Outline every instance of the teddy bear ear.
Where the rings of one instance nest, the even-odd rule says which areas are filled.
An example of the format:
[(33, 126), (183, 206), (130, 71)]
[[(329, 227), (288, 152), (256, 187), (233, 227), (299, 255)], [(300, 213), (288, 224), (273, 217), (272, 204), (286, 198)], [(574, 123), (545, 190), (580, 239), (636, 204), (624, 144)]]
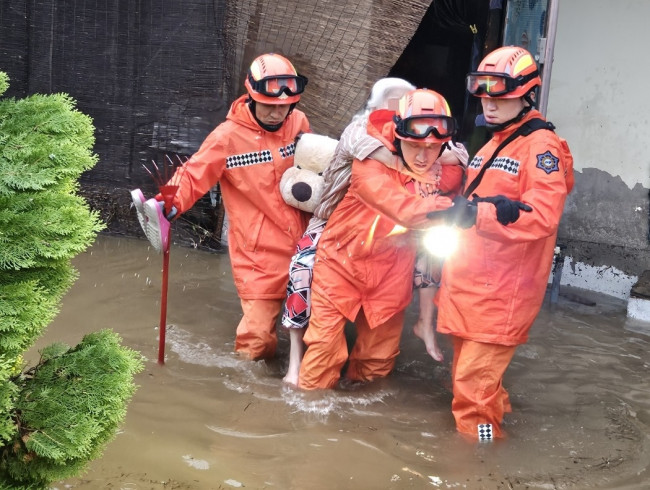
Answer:
[(310, 170), (316, 173), (320, 173), (328, 166), (334, 155), (338, 140), (331, 138), (327, 136), (310, 133), (304, 133), (296, 143), (294, 155), (294, 166), (299, 166), (300, 168)]

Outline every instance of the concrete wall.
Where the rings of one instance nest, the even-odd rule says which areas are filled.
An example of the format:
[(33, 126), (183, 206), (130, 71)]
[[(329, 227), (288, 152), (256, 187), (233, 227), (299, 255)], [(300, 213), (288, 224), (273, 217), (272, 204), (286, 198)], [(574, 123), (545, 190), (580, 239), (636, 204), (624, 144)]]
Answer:
[(650, 160), (645, 151), (645, 138), (650, 132), (650, 98), (645, 94), (650, 77), (645, 30), (647, 20), (650, 16), (650, 2), (642, 0), (573, 0), (561, 2), (550, 88), (547, 116), (558, 128), (557, 132), (568, 141), (575, 159), (576, 185), (566, 204), (559, 240), (568, 247), (562, 283), (624, 297), (628, 297), (630, 287), (644, 270), (650, 269), (650, 255), (648, 233), (649, 212)]

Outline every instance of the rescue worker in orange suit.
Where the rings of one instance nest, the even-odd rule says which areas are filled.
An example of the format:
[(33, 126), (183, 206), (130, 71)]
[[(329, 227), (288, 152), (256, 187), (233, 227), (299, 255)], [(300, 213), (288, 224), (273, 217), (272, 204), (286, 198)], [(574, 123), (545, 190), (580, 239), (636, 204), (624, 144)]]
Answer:
[(505, 436), (501, 427), (504, 413), (512, 411), (508, 395), (502, 383), (503, 376), (515, 352), (516, 346), (527, 341), (529, 331), (542, 305), (552, 264), (558, 228), (565, 201), (574, 184), (572, 155), (566, 142), (550, 129), (541, 129), (513, 139), (495, 155), (497, 147), (529, 120), (545, 118), (534, 107), (536, 89), (541, 83), (537, 67), (530, 53), (522, 48), (508, 45), (491, 52), (467, 78), (467, 91), (481, 99), (484, 117), (493, 137), (476, 153), (469, 166), (466, 185), (470, 186), (490, 159), (494, 158), (467, 200), (462, 196), (455, 198), (450, 220), (460, 226), (459, 248), (445, 264), (437, 300), (438, 307), (437, 332), (451, 336), (454, 352), (452, 367), (453, 402), (452, 409), (458, 431), (480, 441)]
[(243, 316), (236, 330), (235, 351), (253, 360), (274, 357), (277, 345), (276, 321), (280, 313), (286, 290), (290, 260), (310, 216), (286, 204), (281, 196), (279, 184), (284, 171), (293, 165), (294, 141), (298, 134), (311, 131), (306, 116), (295, 108), (308, 80), (299, 74), (289, 60), (279, 54), (269, 53), (257, 57), (250, 66), (245, 82), (247, 93), (233, 102), (225, 121), (215, 128), (192, 157), (176, 171), (170, 182), (181, 186), (174, 198), (172, 213), (183, 213), (192, 207), (197, 200), (219, 182), (226, 211), (229, 217), (228, 243), (233, 276), (243, 311)]
[(312, 282), (311, 319), (303, 339), (307, 347), (299, 372), (298, 386), (303, 389), (335, 388), (339, 382), (342, 368), (349, 357), (344, 329), (347, 320), (355, 322), (357, 337), (349, 358), (346, 378), (353, 381), (368, 381), (388, 375), (393, 368), (398, 354), (405, 309), (411, 301), (412, 291), (411, 285), (416, 251), (415, 233), (407, 229), (425, 229), (436, 223), (426, 217), (429, 212), (446, 209), (453, 201), (442, 193), (454, 189), (459, 190), (464, 170), (458, 165), (438, 165), (441, 173), (428, 182), (425, 177), (443, 151), (443, 144), (451, 140), (455, 125), (446, 100), (436, 92), (421, 89), (408, 92), (400, 98), (397, 111), (384, 109), (375, 111), (368, 117), (367, 132), (400, 157), (407, 166), (392, 168), (374, 159), (353, 160), (349, 189), (327, 222), (317, 248)]

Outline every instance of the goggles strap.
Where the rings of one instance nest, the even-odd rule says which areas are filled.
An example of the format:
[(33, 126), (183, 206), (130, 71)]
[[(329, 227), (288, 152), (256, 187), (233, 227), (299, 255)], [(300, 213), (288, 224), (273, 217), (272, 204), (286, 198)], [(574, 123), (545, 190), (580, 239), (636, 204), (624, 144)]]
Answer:
[(518, 86), (519, 85), (520, 86), (538, 76), (539, 74), (538, 70), (533, 71), (529, 74), (522, 77), (518, 77), (520, 78)]

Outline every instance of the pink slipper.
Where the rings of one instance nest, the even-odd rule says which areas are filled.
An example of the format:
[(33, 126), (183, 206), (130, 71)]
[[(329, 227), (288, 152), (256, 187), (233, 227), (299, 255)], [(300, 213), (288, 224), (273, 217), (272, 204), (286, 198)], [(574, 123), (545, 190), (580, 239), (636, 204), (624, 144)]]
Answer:
[(154, 249), (159, 252), (164, 252), (168, 250), (169, 244), (169, 235), (170, 223), (165, 217), (163, 213), (163, 203), (152, 198), (144, 203), (143, 207), (146, 221), (144, 229), (146, 235)]
[(146, 200), (143, 194), (139, 188), (131, 191), (132, 204), (136, 211), (138, 221), (143, 231), (146, 231), (146, 218), (144, 212), (144, 204)]

